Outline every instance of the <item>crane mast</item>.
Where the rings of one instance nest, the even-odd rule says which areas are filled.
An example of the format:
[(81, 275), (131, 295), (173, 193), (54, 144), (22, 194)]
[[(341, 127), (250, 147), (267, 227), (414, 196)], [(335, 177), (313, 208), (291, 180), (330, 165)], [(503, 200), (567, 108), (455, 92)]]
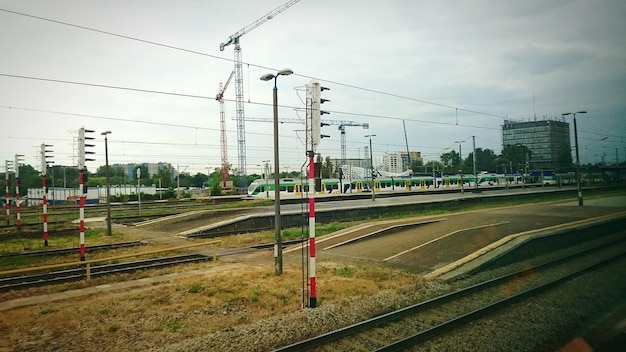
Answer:
[(229, 167), (227, 153), (227, 141), (225, 123), (225, 119), (224, 102), (223, 97), (226, 90), (234, 74), (234, 71), (232, 71), (228, 79), (223, 86), (221, 82), (219, 86), (219, 91), (215, 99), (219, 101), (220, 109), (220, 124), (221, 136), (220, 140), (221, 150), (222, 178), (223, 188), (226, 188), (228, 179)]
[(245, 189), (247, 181), (246, 158), (245, 126), (244, 109), (243, 82), (241, 48), (239, 42), (240, 37), (253, 30), (285, 10), (298, 2), (300, 0), (292, 0), (275, 9), (247, 26), (234, 33), (224, 42), (220, 44), (220, 52), (227, 46), (234, 43), (234, 64), (235, 80), (236, 102), (237, 135), (238, 153), (238, 172), (239, 174), (238, 187), (241, 193)]

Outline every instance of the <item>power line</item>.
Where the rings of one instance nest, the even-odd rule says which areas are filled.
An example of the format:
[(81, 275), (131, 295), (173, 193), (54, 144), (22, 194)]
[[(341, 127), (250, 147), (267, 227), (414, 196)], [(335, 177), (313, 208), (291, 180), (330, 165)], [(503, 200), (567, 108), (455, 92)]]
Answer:
[[(162, 47), (203, 56), (220, 60), (233, 62), (234, 60), (210, 54), (184, 48), (172, 45), (165, 44), (143, 39), (88, 27), (28, 14), (0, 8), (1, 11), (63, 25), (103, 34)], [(433, 102), (429, 101), (381, 91), (325, 79), (296, 73), (294, 76), (311, 79), (315, 79), (337, 85), (359, 90), (412, 101), (421, 103), (455, 110), (456, 112), (460, 111), (480, 115), (494, 117), (501, 119), (507, 119), (507, 117), (503, 116), (474, 110), (456, 107), (451, 105)], [(241, 62), (249, 66), (271, 70), (277, 70), (277, 69), (245, 62)], [(156, 92), (154, 93), (169, 94), (162, 92)], [(175, 96), (180, 94), (171, 93)]]

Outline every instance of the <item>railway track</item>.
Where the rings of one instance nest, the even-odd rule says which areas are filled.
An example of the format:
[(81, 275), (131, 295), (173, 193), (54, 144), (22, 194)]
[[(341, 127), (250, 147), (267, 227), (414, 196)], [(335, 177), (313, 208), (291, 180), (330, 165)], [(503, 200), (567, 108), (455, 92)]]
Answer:
[[(153, 269), (182, 264), (191, 263), (210, 260), (210, 257), (197, 254), (182, 255), (143, 260), (130, 262), (95, 265), (90, 266), (90, 276), (95, 277)], [(5, 277), (0, 279), (0, 292), (18, 289), (75, 281), (85, 279), (87, 276), (86, 267), (80, 266), (51, 272)]]
[(483, 282), (395, 311), (390, 312), (359, 323), (274, 350), (281, 351), (400, 351), (412, 348), (436, 336), (442, 336), (498, 310), (505, 309), (515, 303), (534, 297), (586, 272), (592, 271), (617, 259), (626, 257), (621, 240), (622, 247), (614, 243), (601, 248), (590, 249), (584, 253), (577, 253), (561, 259), (532, 266), (520, 271), (502, 276)]
[[(13, 257), (45, 256), (65, 255), (74, 253), (78, 253), (79, 248), (63, 248), (59, 249), (53, 249), (33, 251), (16, 252), (4, 253), (0, 253), (0, 259), (4, 258)], [(91, 245), (86, 248), (87, 252), (106, 250), (131, 247), (138, 246), (145, 243), (141, 241), (130, 241), (128, 242), (121, 242), (109, 244), (95, 245)]]

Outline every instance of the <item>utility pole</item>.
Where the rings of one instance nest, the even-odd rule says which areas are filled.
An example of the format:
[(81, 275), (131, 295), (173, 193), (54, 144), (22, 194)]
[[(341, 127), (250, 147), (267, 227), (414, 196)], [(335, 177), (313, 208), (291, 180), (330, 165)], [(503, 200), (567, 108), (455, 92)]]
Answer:
[(477, 159), (476, 155), (476, 151), (475, 136), (472, 136), (473, 144), (473, 166), (475, 185), (476, 190), (478, 187), (478, 182), (476, 164), (476, 159)]

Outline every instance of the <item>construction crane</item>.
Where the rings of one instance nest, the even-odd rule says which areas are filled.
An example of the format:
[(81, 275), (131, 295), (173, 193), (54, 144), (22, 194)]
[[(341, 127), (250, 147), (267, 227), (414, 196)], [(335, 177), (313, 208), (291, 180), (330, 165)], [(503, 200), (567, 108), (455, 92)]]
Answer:
[(246, 187), (246, 153), (245, 130), (243, 86), (242, 64), (241, 53), (241, 48), (239, 42), (240, 37), (253, 30), (295, 4), (300, 0), (292, 0), (275, 9), (247, 26), (234, 33), (224, 42), (220, 44), (220, 52), (227, 46), (234, 43), (234, 70), (235, 74), (236, 106), (237, 134), (238, 149), (239, 185), (240, 190)]
[(348, 126), (361, 126), (365, 129), (369, 129), (369, 124), (365, 123), (358, 123), (350, 121), (336, 121), (335, 125), (339, 125), (338, 130), (339, 128), (341, 140), (341, 156), (342, 164), (345, 164), (346, 156), (346, 136), (345, 127)]
[(219, 86), (219, 90), (215, 99), (219, 101), (220, 111), (220, 121), (221, 139), (220, 137), (221, 148), (222, 178), (223, 188), (226, 188), (228, 179), (229, 167), (227, 153), (227, 142), (225, 122), (224, 100), (223, 99), (224, 93), (232, 79), (235, 72), (232, 71), (229, 77), (224, 85), (220, 82)]
[[(369, 123), (360, 123), (352, 121), (321, 120), (321, 123), (325, 125), (337, 125), (340, 132), (341, 138), (341, 158), (342, 164), (345, 163), (346, 157), (346, 137), (345, 126), (359, 126), (365, 129), (369, 128)], [(265, 118), (257, 118), (249, 117), (245, 119), (246, 121), (265, 122), (273, 122), (273, 119)], [(304, 124), (304, 122), (300, 119), (279, 119), (278, 122), (283, 123), (291, 123)]]

